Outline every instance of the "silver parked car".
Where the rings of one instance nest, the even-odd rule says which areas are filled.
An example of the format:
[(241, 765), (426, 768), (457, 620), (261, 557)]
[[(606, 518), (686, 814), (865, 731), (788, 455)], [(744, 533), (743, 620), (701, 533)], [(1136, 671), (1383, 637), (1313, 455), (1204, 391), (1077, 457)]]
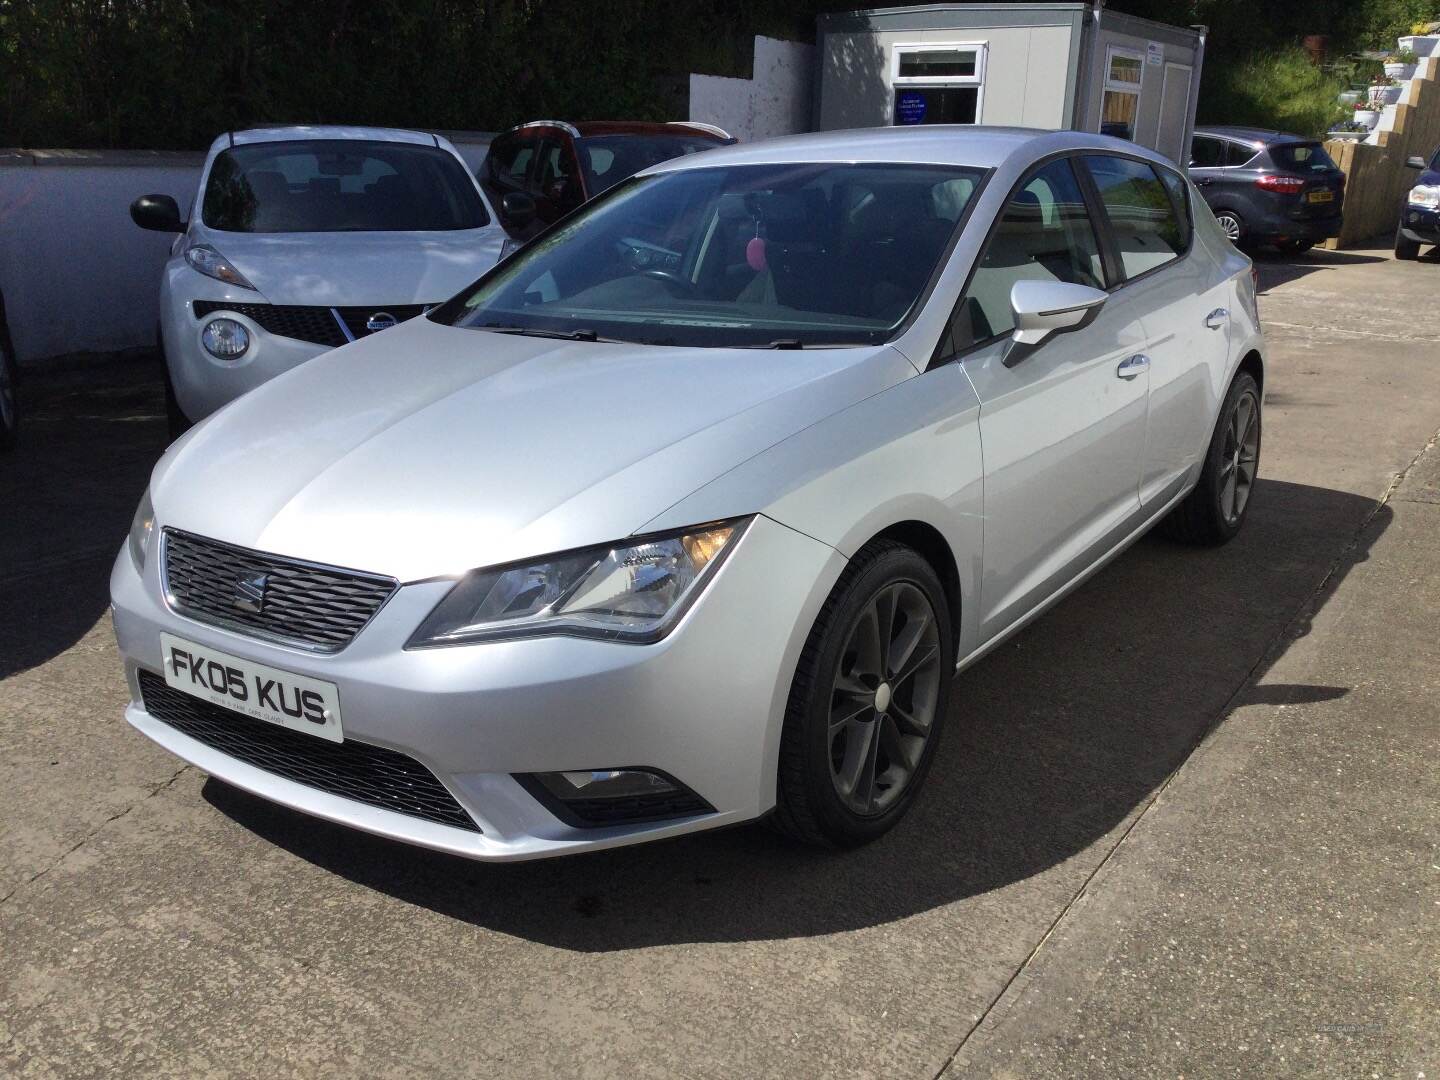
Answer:
[(884, 834), (912, 805), (935, 755), (953, 677), (1159, 522), (1185, 541), (1220, 544), (1237, 534), (1248, 512), (1260, 451), (1263, 350), (1251, 272), (1180, 171), (1136, 145), (1092, 134), (928, 127), (821, 134), (724, 149), (655, 166), (577, 211), (428, 316), (321, 356), (230, 404), (176, 443), (158, 465), (112, 577), (116, 629), (133, 698), (126, 719), (164, 747), (236, 786), (327, 819), (475, 859), (519, 859), (635, 842), (763, 817), (803, 840), (845, 847)]

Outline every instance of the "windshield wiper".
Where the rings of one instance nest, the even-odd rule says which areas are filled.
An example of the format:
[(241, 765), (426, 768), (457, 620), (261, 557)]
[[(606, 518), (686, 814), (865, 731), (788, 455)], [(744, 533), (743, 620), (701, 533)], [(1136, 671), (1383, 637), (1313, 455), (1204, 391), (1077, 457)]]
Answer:
[(603, 337), (591, 328), (581, 328), (571, 331), (561, 331), (527, 327), (510, 326), (497, 323), (485, 323), (483, 328), (497, 333), (558, 339), (563, 340), (590, 342), (623, 343), (619, 339)]

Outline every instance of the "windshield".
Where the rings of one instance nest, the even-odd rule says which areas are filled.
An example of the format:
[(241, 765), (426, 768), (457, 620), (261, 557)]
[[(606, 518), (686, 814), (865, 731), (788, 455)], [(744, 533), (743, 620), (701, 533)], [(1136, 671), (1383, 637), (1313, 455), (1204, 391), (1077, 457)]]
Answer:
[(367, 231), (428, 231), (473, 229), (489, 224), (485, 208), (461, 162), (448, 152), (433, 146), (351, 140), (319, 140), (249, 144), (223, 150), (213, 162), (203, 198), (203, 224), (215, 230), (255, 233)]
[(611, 136), (599, 136), (577, 140), (576, 145), (588, 193), (592, 198), (624, 179), (663, 161), (716, 148), (722, 144), (714, 139), (692, 135), (660, 135), (618, 134)]
[(1321, 145), (1316, 143), (1278, 145), (1271, 148), (1271, 156), (1279, 167), (1293, 171), (1305, 171), (1326, 172), (1338, 169), (1338, 167)]
[(497, 267), (472, 291), (436, 314), (463, 326), (598, 336), (639, 343), (709, 347), (871, 344), (888, 340), (923, 294), (984, 172), (956, 166), (889, 164), (751, 165), (690, 169), (640, 178), (586, 208)]

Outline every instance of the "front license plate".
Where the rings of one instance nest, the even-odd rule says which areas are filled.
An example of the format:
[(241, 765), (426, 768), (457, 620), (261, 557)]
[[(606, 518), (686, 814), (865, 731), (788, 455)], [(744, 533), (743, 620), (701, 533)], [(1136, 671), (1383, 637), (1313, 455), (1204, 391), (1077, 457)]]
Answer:
[(335, 684), (263, 665), (162, 633), (161, 640), (165, 679), (169, 687), (257, 719), (337, 742), (343, 742), (338, 690)]
[(1322, 203), (1334, 201), (1334, 192), (1329, 190), (1315, 190), (1308, 193), (1307, 198), (1310, 203)]

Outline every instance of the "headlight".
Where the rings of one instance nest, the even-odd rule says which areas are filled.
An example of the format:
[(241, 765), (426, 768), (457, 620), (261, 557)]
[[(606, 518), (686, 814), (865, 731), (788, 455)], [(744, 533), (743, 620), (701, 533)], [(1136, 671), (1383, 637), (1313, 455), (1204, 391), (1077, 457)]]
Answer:
[(154, 513), (148, 488), (139, 504), (133, 519), (128, 538), (128, 549), (137, 571), (143, 573), (150, 540), (154, 526)]
[(253, 290), (254, 286), (214, 248), (205, 244), (198, 244), (186, 248), (185, 257), (190, 266), (200, 273), (230, 285)]
[(1409, 192), (1408, 202), (1410, 206), (1419, 207), (1432, 210), (1440, 208), (1440, 185), (1418, 185)]
[(207, 324), (202, 331), (202, 343), (207, 352), (218, 359), (230, 361), (235, 360), (242, 356), (248, 348), (249, 338), (248, 332), (242, 324), (229, 318), (216, 318)]
[(442, 646), (499, 638), (565, 634), (641, 643), (654, 642), (668, 633), (710, 579), (749, 522), (742, 520), (700, 526), (680, 532), (580, 550), (514, 565), (473, 571), (462, 578), (419, 628), (406, 647)]

